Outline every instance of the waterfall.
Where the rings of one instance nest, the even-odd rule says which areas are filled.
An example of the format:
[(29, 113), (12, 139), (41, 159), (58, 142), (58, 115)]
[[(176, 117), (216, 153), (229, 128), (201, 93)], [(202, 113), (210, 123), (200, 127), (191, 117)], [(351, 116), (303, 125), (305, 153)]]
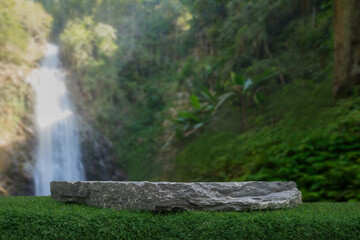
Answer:
[(78, 132), (74, 110), (66, 88), (64, 75), (59, 65), (58, 51), (58, 47), (52, 44), (48, 44), (45, 56), (40, 67), (32, 72), (28, 79), (35, 90), (36, 99), (35, 112), (37, 136), (37, 143), (35, 157), (36, 158), (34, 173), (35, 195), (39, 196), (50, 195), (50, 182), (55, 180), (58, 181), (74, 181), (85, 180), (84, 169), (81, 160), (81, 156)]

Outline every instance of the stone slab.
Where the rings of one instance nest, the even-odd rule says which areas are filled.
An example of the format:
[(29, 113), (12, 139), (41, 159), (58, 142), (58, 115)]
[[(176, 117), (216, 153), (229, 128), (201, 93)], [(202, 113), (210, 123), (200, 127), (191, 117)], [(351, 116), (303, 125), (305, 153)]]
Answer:
[(104, 208), (109, 208), (133, 210), (164, 211), (193, 210), (228, 211), (237, 211), (261, 209), (276, 209), (294, 207), (298, 206), (301, 202), (301, 192), (298, 190), (295, 182), (260, 182), (256, 181), (250, 182), (197, 182), (191, 183), (169, 182), (117, 182), (113, 181), (99, 182), (93, 181), (71, 182), (55, 181), (51, 183), (51, 196), (56, 200), (67, 203), (77, 203)]

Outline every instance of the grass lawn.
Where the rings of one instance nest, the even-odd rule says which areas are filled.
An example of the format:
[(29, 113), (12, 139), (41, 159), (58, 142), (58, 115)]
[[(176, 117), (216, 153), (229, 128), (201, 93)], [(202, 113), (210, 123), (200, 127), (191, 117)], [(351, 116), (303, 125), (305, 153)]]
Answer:
[(167, 214), (135, 211), (118, 211), (111, 209), (101, 209), (80, 205), (59, 203), (48, 197), (0, 197), (0, 239), (207, 239), (324, 239), (360, 239), (360, 203), (305, 203), (294, 209), (248, 212), (211, 212), (187, 211)]

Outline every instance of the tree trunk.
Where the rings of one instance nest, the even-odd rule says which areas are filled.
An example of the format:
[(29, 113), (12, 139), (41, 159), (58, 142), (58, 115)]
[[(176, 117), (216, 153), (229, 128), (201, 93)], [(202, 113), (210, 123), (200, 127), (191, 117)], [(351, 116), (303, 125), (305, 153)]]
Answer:
[(303, 17), (308, 16), (310, 15), (312, 7), (312, 0), (301, 0), (301, 12)]
[(360, 85), (360, 0), (334, 0), (334, 16), (335, 50), (334, 82), (333, 90), (335, 98), (340, 98), (345, 97), (354, 92), (355, 88)]

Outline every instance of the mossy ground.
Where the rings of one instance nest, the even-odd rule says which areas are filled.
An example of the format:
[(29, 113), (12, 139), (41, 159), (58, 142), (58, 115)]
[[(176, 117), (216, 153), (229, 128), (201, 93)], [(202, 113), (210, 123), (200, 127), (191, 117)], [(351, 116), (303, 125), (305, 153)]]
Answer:
[(360, 233), (360, 203), (304, 203), (299, 208), (268, 211), (242, 212), (222, 212), (188, 211), (167, 214), (135, 211), (118, 211), (111, 209), (101, 209), (80, 205), (59, 203), (48, 197), (2, 197), (0, 201), (0, 239), (359, 239)]

